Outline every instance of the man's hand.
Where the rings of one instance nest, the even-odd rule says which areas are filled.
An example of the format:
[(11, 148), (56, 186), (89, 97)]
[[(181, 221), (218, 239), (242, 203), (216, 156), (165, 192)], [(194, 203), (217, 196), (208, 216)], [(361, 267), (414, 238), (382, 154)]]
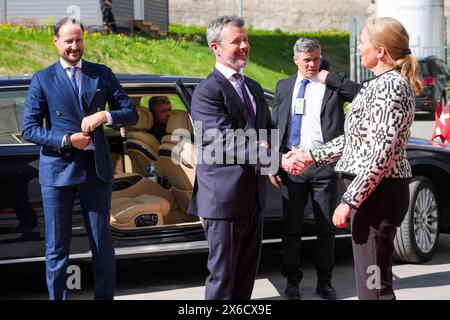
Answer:
[(78, 132), (71, 135), (70, 138), (69, 138), (73, 147), (81, 150), (83, 149), (90, 143), (91, 139), (90, 135), (86, 133), (82, 132)]
[(305, 169), (303, 163), (299, 160), (295, 151), (292, 150), (287, 153), (282, 155), (281, 165), (282, 169), (292, 174), (298, 174), (302, 173)]
[(281, 167), (286, 171), (292, 174), (300, 174), (307, 170), (309, 166), (313, 163), (313, 161), (309, 152), (305, 152), (302, 148), (298, 150), (292, 150), (287, 153), (283, 155), (282, 160)]
[(351, 211), (351, 207), (348, 204), (342, 203), (338, 205), (338, 206), (335, 210), (332, 218), (334, 225), (338, 228), (345, 228), (347, 225), (347, 220), (350, 215)]
[(268, 175), (269, 179), (274, 187), (278, 188), (279, 189), (281, 185), (281, 180), (280, 176), (276, 176)]
[(321, 83), (325, 84), (325, 81), (327, 76), (329, 72), (325, 70), (321, 70), (318, 74), (318, 79)]
[(90, 133), (94, 131), (97, 127), (107, 122), (107, 118), (105, 113), (106, 112), (100, 111), (91, 115), (84, 118), (83, 118), (81, 126), (81, 130), (86, 133)]

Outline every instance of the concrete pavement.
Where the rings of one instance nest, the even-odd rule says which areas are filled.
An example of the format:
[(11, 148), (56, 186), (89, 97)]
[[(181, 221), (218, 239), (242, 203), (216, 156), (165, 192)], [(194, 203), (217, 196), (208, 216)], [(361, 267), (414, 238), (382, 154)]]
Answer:
[[(430, 261), (423, 264), (395, 264), (393, 268), (394, 282), (394, 287), (398, 300), (450, 300), (450, 235), (446, 234), (441, 236), (436, 252)], [(280, 274), (279, 269), (280, 256), (275, 254), (263, 255), (260, 268), (253, 293), (252, 299), (259, 299), (278, 300), (283, 299), (283, 293), (286, 285), (285, 280)], [(195, 279), (196, 285), (180, 288), (175, 287), (157, 287), (140, 288), (138, 293), (129, 293), (118, 290), (116, 299), (121, 300), (204, 300), (204, 286), (198, 284), (203, 279)], [(338, 300), (352, 300), (356, 299), (351, 248), (348, 243), (350, 239), (340, 239), (338, 244), (333, 283), (338, 292)], [(304, 262), (304, 276), (300, 286), (302, 300), (323, 300), (315, 294), (316, 278), (314, 266), (314, 259), (310, 256), (313, 252), (312, 248), (306, 251)]]

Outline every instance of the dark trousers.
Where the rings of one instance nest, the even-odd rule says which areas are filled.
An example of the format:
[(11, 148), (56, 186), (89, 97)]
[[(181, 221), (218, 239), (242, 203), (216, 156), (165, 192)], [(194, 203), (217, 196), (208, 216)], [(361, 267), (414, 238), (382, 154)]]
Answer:
[(108, 25), (113, 33), (116, 33), (117, 29), (117, 28), (114, 16), (112, 11), (112, 7), (108, 6), (109, 5), (104, 5), (101, 9), (102, 14), (103, 24)]
[(87, 182), (78, 185), (62, 187), (41, 186), (43, 200), (45, 220), (46, 248), (46, 276), (50, 299), (67, 299), (68, 292), (67, 283), (68, 274), (66, 273), (69, 261), (70, 246), (72, 229), (72, 211), (76, 194), (78, 194), (85, 217), (86, 229), (90, 242), (95, 283), (95, 299), (112, 299), (115, 291), (115, 256), (110, 229), (111, 184), (99, 180), (96, 175), (93, 155), (90, 151), (86, 156)]
[[(352, 210), (351, 219), (352, 239), (357, 295), (360, 300), (396, 300), (392, 285), (392, 269), (394, 246), (393, 242), (398, 228), (402, 222), (408, 209), (409, 201), (409, 179), (388, 179), (384, 178), (373, 192), (361, 205), (358, 209)], [(343, 181), (347, 187), (352, 181), (352, 176), (343, 176)]]
[(204, 223), (205, 233), (209, 248), (209, 253), (207, 265), (210, 273), (206, 280), (205, 287), (205, 299), (210, 300), (250, 300), (258, 267), (262, 240), (262, 210), (255, 203), (255, 209), (249, 215), (248, 219), (204, 219)]
[(337, 175), (330, 166), (321, 167), (319, 168), (312, 166), (304, 173), (298, 176), (293, 176), (283, 172), (281, 176), (283, 184), (283, 212), (284, 220), (282, 240), (283, 261), (282, 274), (289, 279), (300, 281), (303, 275), (301, 268), (301, 238), (304, 216), (304, 212), (309, 196), (311, 196), (313, 209), (317, 228), (316, 255), (316, 268), (319, 281), (331, 281), (335, 255), (335, 231), (332, 221), (332, 215), (336, 207), (337, 179)]

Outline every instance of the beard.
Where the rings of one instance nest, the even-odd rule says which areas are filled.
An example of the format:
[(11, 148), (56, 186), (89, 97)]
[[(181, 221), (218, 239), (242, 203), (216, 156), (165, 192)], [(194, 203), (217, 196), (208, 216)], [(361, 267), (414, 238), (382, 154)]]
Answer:
[(247, 63), (248, 59), (248, 53), (246, 53), (245, 56), (246, 56), (245, 60), (234, 57), (227, 56), (223, 56), (223, 59), (226, 63), (231, 65), (236, 68), (241, 69), (245, 67)]
[[(80, 50), (74, 50), (76, 51), (65, 52), (62, 58), (68, 62), (73, 63), (77, 63), (82, 57), (83, 56), (83, 52)], [(71, 57), (71, 53), (72, 55), (74, 53), (78, 53), (78, 56), (75, 58)]]

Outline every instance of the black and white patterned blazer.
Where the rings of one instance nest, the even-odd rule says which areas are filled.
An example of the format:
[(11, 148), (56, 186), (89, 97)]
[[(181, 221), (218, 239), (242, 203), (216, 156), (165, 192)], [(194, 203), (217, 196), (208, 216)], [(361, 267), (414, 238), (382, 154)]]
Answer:
[(383, 178), (406, 178), (411, 177), (411, 168), (406, 156), (406, 148), (410, 133), (410, 127), (413, 121), (415, 108), (415, 100), (414, 95), (409, 85), (399, 72), (395, 70), (390, 70), (370, 80), (363, 82), (360, 90), (350, 105), (345, 120), (345, 134), (338, 137), (324, 145), (311, 151), (312, 156), (317, 165), (329, 164), (338, 160), (335, 170), (339, 172), (351, 174), (356, 176), (342, 197), (343, 201), (356, 208), (370, 195)]

